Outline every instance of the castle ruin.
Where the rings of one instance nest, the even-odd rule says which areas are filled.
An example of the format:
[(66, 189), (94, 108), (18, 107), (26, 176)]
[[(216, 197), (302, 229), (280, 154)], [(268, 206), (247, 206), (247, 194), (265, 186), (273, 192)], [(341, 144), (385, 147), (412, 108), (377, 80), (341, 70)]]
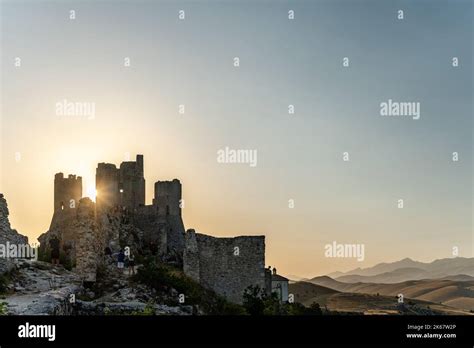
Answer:
[(96, 172), (96, 186), (97, 194), (95, 203), (87, 197), (82, 198), (82, 178), (71, 174), (65, 179), (63, 173), (56, 173), (54, 183), (54, 211), (50, 229), (39, 237), (41, 251), (47, 255), (51, 238), (59, 238), (63, 262), (68, 262), (82, 277), (83, 281), (92, 282), (96, 281), (96, 270), (103, 261), (106, 248), (114, 253), (127, 246), (135, 253), (141, 254), (152, 248), (164, 262), (171, 262), (182, 267), (185, 274), (199, 283), (234, 302), (242, 303), (242, 294), (249, 285), (257, 285), (265, 289), (265, 249), (264, 236), (243, 236), (232, 238), (218, 238), (197, 233), (190, 229), (186, 234), (182, 217), (182, 186), (179, 180), (165, 181), (156, 181), (154, 187), (154, 197), (151, 205), (145, 205), (144, 155), (137, 155), (136, 161), (122, 162), (118, 168), (112, 163), (99, 163)]

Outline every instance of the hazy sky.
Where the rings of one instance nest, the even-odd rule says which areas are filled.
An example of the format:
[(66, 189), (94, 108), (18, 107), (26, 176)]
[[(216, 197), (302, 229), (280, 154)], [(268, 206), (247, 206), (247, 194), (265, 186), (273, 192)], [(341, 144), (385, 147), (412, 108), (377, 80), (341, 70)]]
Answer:
[[(201, 1), (189, 1), (1, 1), (1, 190), (9, 203), (12, 226), (33, 240), (48, 229), (53, 210), (53, 181), (55, 172), (84, 176), (84, 194), (94, 189), (97, 162), (121, 163), (129, 153), (132, 161), (137, 153), (144, 154), (147, 200), (151, 204), (154, 181), (180, 178), (186, 206), (183, 212), (185, 226), (213, 236), (266, 235), (266, 264), (278, 267), (279, 273), (310, 276), (408, 258), (425, 261), (452, 256), (452, 247), (459, 246), (459, 256), (473, 257), (473, 159), (473, 86), (472, 1)], [(390, 100), (421, 103), (421, 118), (380, 116), (380, 103)], [(257, 149), (258, 166), (217, 163), (218, 149)], [(325, 258), (324, 245), (334, 242), (365, 245), (365, 259), (362, 263), (353, 258)], [(56, 103), (64, 101), (96, 103), (95, 118), (56, 115)], [(295, 10), (295, 20), (288, 20), (288, 10)], [(459, 57), (459, 67), (452, 67), (452, 57)], [(288, 115), (288, 104), (295, 106), (295, 115)], [(459, 162), (452, 162), (452, 152), (459, 152)], [(397, 208), (397, 199), (404, 199), (404, 209)], [(178, 20), (179, 10), (185, 10), (185, 20)], [(130, 57), (131, 67), (124, 67), (124, 58)], [(404, 20), (397, 19), (399, 9), (404, 10)], [(343, 67), (343, 57), (349, 57), (349, 67)], [(178, 105), (185, 105), (185, 114), (179, 114)], [(234, 67), (234, 57), (240, 58), (240, 67)], [(292, 210), (287, 206), (290, 198), (296, 203)], [(70, 10), (75, 10), (76, 19), (70, 20)], [(347, 150), (351, 160), (342, 161)], [(16, 58), (21, 58), (21, 66), (15, 66)]]

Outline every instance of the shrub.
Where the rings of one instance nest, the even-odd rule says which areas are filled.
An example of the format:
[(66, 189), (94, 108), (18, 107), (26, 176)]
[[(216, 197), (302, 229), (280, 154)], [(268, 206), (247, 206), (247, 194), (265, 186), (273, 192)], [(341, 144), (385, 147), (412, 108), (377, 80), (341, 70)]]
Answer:
[(256, 285), (257, 286), (250, 286), (245, 289), (243, 296), (243, 305), (249, 315), (284, 315), (288, 314), (288, 310), (286, 305), (281, 303), (276, 293), (272, 293), (268, 295), (265, 290)]
[(9, 283), (9, 279), (4, 275), (0, 275), (0, 294), (4, 294), (7, 290), (7, 286)]
[(296, 303), (291, 303), (286, 305), (288, 315), (306, 315), (307, 313), (307, 309), (303, 304), (295, 302)]
[(322, 315), (322, 311), (320, 307), (319, 303), (313, 302), (310, 306), (307, 314), (314, 315)]
[(8, 285), (12, 282), (12, 278), (14, 278), (17, 273), (17, 272), (15, 269), (11, 270), (11, 271), (0, 274), (0, 294), (6, 294), (8, 290)]
[[(286, 304), (287, 312), (290, 315), (322, 315), (323, 313), (322, 309), (320, 307), (319, 303), (313, 302), (309, 307), (305, 307), (303, 304), (299, 303), (291, 303)], [(327, 309), (325, 311), (327, 315), (329, 312)]]
[(155, 314), (155, 309), (153, 303), (147, 303), (146, 307), (141, 311), (135, 311), (131, 313), (131, 315), (142, 316), (151, 316)]
[[(137, 274), (131, 278), (135, 281), (144, 284), (154, 289), (160, 293), (168, 293), (170, 289), (175, 289), (178, 293), (185, 295), (185, 305), (196, 305), (203, 309), (206, 314), (226, 314), (228, 315), (245, 314), (245, 310), (239, 305), (228, 302), (226, 299), (212, 291), (204, 288), (199, 284), (184, 274), (181, 270), (157, 261), (154, 257), (149, 257), (144, 260), (143, 266), (138, 269)], [(178, 305), (178, 297), (169, 303), (171, 305)]]
[(262, 289), (258, 285), (254, 286), (250, 286), (245, 289), (243, 296), (243, 306), (248, 313), (248, 314), (256, 316), (264, 314), (265, 308), (265, 304), (264, 300), (266, 295), (263, 289)]
[(3, 302), (0, 302), (0, 315), (6, 315), (7, 313), (7, 303)]
[(50, 250), (49, 250), (45, 248), (39, 247), (38, 250), (38, 260), (40, 261), (47, 262), (51, 262), (51, 254)]

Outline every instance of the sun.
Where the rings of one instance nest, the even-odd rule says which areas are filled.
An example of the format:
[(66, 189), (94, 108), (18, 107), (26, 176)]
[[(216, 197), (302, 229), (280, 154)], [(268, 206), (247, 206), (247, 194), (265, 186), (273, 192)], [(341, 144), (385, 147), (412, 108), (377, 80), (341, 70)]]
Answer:
[(87, 191), (87, 197), (88, 197), (93, 201), (95, 202), (97, 195), (97, 191), (95, 187), (95, 186), (90, 185), (92, 186), (88, 186)]

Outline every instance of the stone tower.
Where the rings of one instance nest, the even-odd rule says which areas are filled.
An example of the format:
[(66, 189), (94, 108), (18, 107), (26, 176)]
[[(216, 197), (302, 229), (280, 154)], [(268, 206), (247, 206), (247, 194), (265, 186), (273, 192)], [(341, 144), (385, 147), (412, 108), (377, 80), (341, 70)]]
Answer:
[(119, 169), (114, 164), (104, 163), (99, 163), (96, 172), (96, 184), (97, 194), (96, 201), (98, 210), (105, 210), (119, 206), (125, 207), (132, 210), (145, 204), (145, 191), (144, 164), (143, 155), (137, 155), (135, 163), (132, 161), (122, 162)]
[(155, 191), (153, 203), (157, 208), (160, 215), (171, 216), (181, 216), (181, 209), (182, 187), (180, 181), (177, 179), (170, 181), (159, 181), (155, 183)]
[(97, 192), (96, 203), (97, 210), (106, 210), (114, 207), (119, 204), (119, 172), (114, 164), (104, 163), (99, 163), (96, 172), (96, 188)]
[(122, 162), (120, 166), (119, 173), (120, 204), (121, 205), (130, 209), (145, 205), (145, 190), (144, 167), (143, 155), (137, 155), (136, 162)]
[(153, 206), (154, 206), (159, 218), (165, 220), (167, 225), (165, 229), (167, 234), (166, 239), (168, 251), (173, 250), (181, 255), (184, 248), (184, 224), (181, 215), (181, 208), (182, 186), (178, 178), (171, 181), (159, 181), (155, 183), (155, 192), (153, 202)]
[(58, 173), (55, 175), (54, 186), (54, 210), (57, 211), (76, 208), (79, 201), (82, 197), (82, 178), (75, 175), (69, 175), (68, 178), (64, 178), (64, 173)]

